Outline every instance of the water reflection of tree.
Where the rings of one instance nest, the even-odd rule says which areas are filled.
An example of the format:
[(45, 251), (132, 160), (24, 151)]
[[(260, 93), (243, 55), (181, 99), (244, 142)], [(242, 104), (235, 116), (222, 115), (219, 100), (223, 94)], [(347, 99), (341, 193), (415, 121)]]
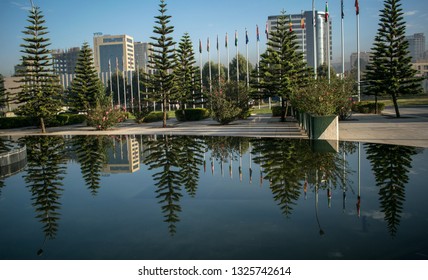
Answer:
[(32, 195), (33, 205), (37, 214), (37, 217), (43, 225), (43, 229), (46, 238), (54, 239), (58, 229), (58, 225), (60, 204), (59, 200), (63, 191), (62, 187), (63, 185), (62, 181), (64, 177), (66, 167), (64, 153), (64, 139), (59, 137), (28, 137), (23, 140), (27, 147), (27, 173), (24, 177), (28, 188), (30, 188)]
[(408, 175), (409, 171), (412, 167), (412, 156), (416, 154), (416, 149), (411, 147), (376, 144), (366, 144), (366, 149), (367, 157), (371, 164), (376, 180), (376, 184), (379, 188), (379, 197), (381, 210), (385, 215), (385, 220), (387, 224), (390, 235), (394, 237), (396, 235), (400, 222), (403, 209), (403, 205), (405, 201), (405, 187), (409, 179)]
[(150, 170), (158, 171), (152, 176), (155, 182), (157, 197), (162, 206), (162, 210), (165, 218), (164, 222), (168, 223), (169, 232), (173, 236), (176, 232), (176, 223), (180, 221), (178, 214), (181, 211), (180, 200), (182, 196), (182, 187), (184, 187), (190, 196), (195, 196), (197, 189), (199, 178), (199, 170), (200, 166), (203, 162), (204, 142), (199, 138), (184, 136), (170, 136), (164, 135), (153, 138), (149, 137), (143, 138), (142, 140), (146, 156), (144, 162)]
[(99, 135), (95, 136), (77, 136), (73, 137), (73, 145), (77, 155), (81, 168), (82, 175), (84, 179), (86, 184), (92, 195), (96, 196), (99, 188), (100, 188), (100, 184), (101, 172), (102, 168), (107, 161), (107, 149), (111, 146), (112, 140), (107, 136), (102, 136)]
[(236, 160), (241, 154), (245, 154), (248, 150), (250, 141), (246, 138), (233, 137), (225, 136), (219, 137), (209, 137), (205, 138), (205, 142), (207, 146), (211, 151), (211, 156), (215, 159), (220, 162), (226, 162), (229, 160)]

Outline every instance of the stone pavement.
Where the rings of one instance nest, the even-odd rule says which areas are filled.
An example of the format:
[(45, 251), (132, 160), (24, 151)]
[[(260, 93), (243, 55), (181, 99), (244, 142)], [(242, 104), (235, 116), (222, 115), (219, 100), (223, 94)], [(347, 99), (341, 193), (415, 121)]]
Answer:
[[(229, 125), (223, 126), (210, 119), (196, 122), (179, 122), (175, 119), (168, 120), (168, 128), (162, 128), (162, 122), (146, 124), (136, 124), (132, 121), (128, 121), (111, 130), (105, 131), (97, 131), (92, 128), (80, 125), (52, 128), (48, 128), (48, 135), (96, 135), (143, 134), (147, 135), (154, 134), (191, 135), (222, 136), (265, 137), (294, 138), (307, 139), (306, 135), (292, 119), (284, 123), (279, 122), (279, 118), (274, 118), (269, 115), (257, 115), (245, 120), (236, 121)], [(424, 147), (428, 148), (428, 106), (413, 106), (400, 108), (402, 118), (396, 120), (393, 108), (387, 108), (382, 115), (376, 115), (354, 114), (351, 119), (339, 123), (339, 133), (340, 140), (347, 141), (392, 144)], [(21, 129), (0, 130), (0, 136), (12, 135), (10, 136), (40, 135), (40, 130), (33, 128)]]

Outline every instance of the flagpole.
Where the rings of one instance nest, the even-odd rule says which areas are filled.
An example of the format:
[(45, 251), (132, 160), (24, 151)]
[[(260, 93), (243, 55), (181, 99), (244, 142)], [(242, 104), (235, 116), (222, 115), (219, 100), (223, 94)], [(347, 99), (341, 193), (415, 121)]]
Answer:
[(113, 98), (112, 83), (112, 78), (111, 65), (111, 61), (109, 58), (109, 82), (110, 90), (111, 102), (112, 108), (114, 104), (113, 103)]
[(225, 44), (227, 51), (227, 81), (230, 82), (230, 55), (228, 45), (228, 33), (226, 33)]
[(329, 85), (331, 82), (331, 67), (330, 50), (330, 22), (328, 6), (328, 2), (326, 2), (326, 10), (327, 36), (327, 51), (328, 69), (328, 77)]
[(125, 111), (127, 111), (127, 107), (126, 94), (126, 79), (125, 62), (125, 57), (123, 57), (123, 84), (124, 94), (123, 92), (124, 98), (124, 105)]
[(344, 4), (343, 0), (341, 0), (341, 41), (342, 59), (342, 73), (341, 77), (343, 80), (345, 73), (345, 59), (344, 34)]
[[(260, 48), (259, 44), (260, 40), (259, 28), (257, 24), (256, 27), (257, 39), (256, 43), (257, 49), (257, 78), (258, 86), (260, 83), (260, 78), (259, 73), (260, 73), (259, 69), (260, 65)], [(260, 96), (259, 105), (259, 110), (261, 107), (261, 102), (262, 100)], [(259, 88), (258, 90), (260, 90)]]
[(249, 44), (248, 36), (248, 32), (246, 28), (246, 70), (247, 74), (246, 72), (247, 80), (247, 90), (249, 87), (249, 69), (248, 52), (248, 42)]
[(312, 4), (313, 20), (313, 39), (314, 63), (314, 69), (315, 79), (317, 79), (317, 52), (316, 35), (316, 17), (315, 4), (315, 0), (312, 0)]
[(208, 37), (207, 42), (207, 49), (208, 55), (209, 71), (209, 89), (211, 95), (212, 93), (212, 73), (210, 57), (210, 41)]
[(118, 57), (116, 57), (116, 68), (117, 84), (117, 92), (118, 104), (119, 108), (121, 106), (120, 97), (120, 93), (119, 76), (119, 70), (118, 61)]
[(219, 39), (217, 34), (217, 45), (218, 61), (218, 82), (219, 90), (220, 92), (221, 82), (221, 63), (220, 56)]
[(356, 8), (357, 24), (357, 84), (358, 102), (362, 101), (361, 100), (361, 89), (360, 85), (361, 79), (361, 72), (360, 53), (360, 24), (359, 9), (359, 5), (358, 0), (356, 0), (355, 4)]
[(238, 34), (236, 30), (235, 32), (235, 38), (236, 54), (236, 60), (237, 76), (237, 81), (239, 87), (239, 59), (238, 61), (239, 56), (238, 41)]
[[(139, 70), (138, 59), (137, 59), (136, 63), (137, 71), (137, 88), (138, 104), (138, 111), (141, 112), (141, 105), (140, 88), (140, 79)], [(136, 57), (138, 58), (138, 56)]]
[(202, 104), (202, 108), (204, 108), (203, 88), (203, 64), (202, 47), (202, 43), (200, 39), (199, 40), (199, 44), (200, 62), (200, 82), (202, 98), (201, 97)]

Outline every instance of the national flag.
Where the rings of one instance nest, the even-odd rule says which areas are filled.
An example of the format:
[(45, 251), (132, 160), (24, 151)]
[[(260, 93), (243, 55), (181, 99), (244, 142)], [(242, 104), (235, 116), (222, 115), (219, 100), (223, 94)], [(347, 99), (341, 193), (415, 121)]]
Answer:
[(257, 41), (260, 41), (260, 37), (259, 28), (257, 24), (256, 27), (256, 31)]
[(345, 1), (341, 0), (341, 14), (342, 20), (344, 17), (344, 2)]
[(355, 0), (356, 15), (359, 15), (359, 4), (358, 0)]
[(236, 30), (235, 32), (235, 44), (236, 48), (238, 45), (238, 34)]
[(226, 33), (225, 40), (225, 47), (228, 48), (228, 33)]
[(268, 22), (266, 22), (266, 26), (265, 30), (266, 38), (269, 39), (269, 33), (268, 26)]
[(211, 39), (207, 38), (207, 52), (210, 52), (210, 40)]
[(302, 16), (301, 23), (301, 28), (304, 29), (305, 29), (305, 20)]
[(202, 53), (202, 43), (200, 39), (199, 40), (199, 53)]
[(217, 34), (217, 39), (216, 48), (218, 52), (219, 49), (219, 39)]
[(290, 14), (289, 19), (289, 31), (292, 32), (293, 30), (292, 23), (292, 19)]
[(325, 22), (328, 22), (329, 15), (328, 6), (328, 2), (326, 2), (325, 13)]
[(249, 39), (247, 29), (246, 31), (246, 44), (248, 44), (249, 43)]

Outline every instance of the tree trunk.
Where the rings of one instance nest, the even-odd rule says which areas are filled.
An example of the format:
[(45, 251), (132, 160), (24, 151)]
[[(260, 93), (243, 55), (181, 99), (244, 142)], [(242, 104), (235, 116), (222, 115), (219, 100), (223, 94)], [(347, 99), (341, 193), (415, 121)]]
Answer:
[(397, 97), (396, 94), (393, 94), (392, 97), (393, 101), (396, 114), (396, 117), (399, 118), (401, 117), (400, 114), (399, 110)]
[(43, 118), (40, 118), (41, 131), (43, 134), (47, 132), (46, 131), (44, 120)]
[(286, 103), (284, 98), (282, 98), (282, 103), (281, 118), (281, 122), (285, 122), (286, 120), (286, 107), (285, 105)]
[(165, 98), (164, 97), (163, 104), (163, 128), (166, 128), (167, 126), (167, 103)]

